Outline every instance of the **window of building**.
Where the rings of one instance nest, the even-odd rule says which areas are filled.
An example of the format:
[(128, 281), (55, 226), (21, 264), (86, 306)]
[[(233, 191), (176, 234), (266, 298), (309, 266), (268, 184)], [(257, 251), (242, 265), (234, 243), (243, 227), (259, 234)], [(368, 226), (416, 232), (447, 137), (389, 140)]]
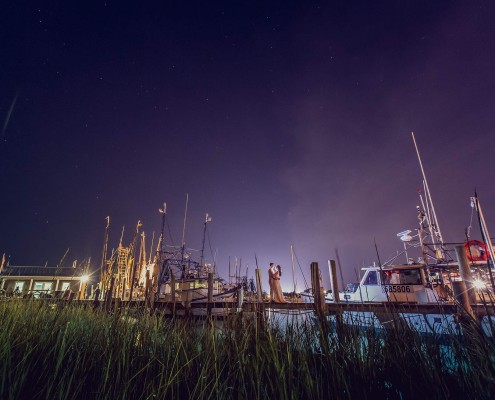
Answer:
[(33, 294), (35, 298), (39, 298), (41, 294), (46, 294), (50, 291), (51, 291), (53, 286), (53, 282), (46, 282), (40, 281), (42, 282), (34, 282), (33, 291), (34, 289), (34, 294)]
[(17, 293), (22, 293), (24, 290), (25, 285), (25, 281), (16, 281), (14, 287), (14, 292)]

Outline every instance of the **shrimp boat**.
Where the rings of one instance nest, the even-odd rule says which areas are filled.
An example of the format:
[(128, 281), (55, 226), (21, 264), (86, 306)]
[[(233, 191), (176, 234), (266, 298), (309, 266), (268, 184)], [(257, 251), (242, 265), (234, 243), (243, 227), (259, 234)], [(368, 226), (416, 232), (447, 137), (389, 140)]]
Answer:
[(424, 264), (414, 264), (410, 265), (399, 265), (379, 267), (377, 266), (366, 267), (362, 269), (364, 272), (363, 277), (358, 285), (353, 285), (346, 291), (340, 293), (341, 300), (348, 302), (387, 302), (410, 303), (422, 304), (437, 303), (440, 299), (436, 290), (432, 288), (427, 279), (427, 266)]
[[(314, 298), (313, 289), (309, 288), (299, 293), (299, 295), (303, 303), (314, 303)], [(328, 303), (333, 302), (333, 296), (330, 290), (326, 291), (323, 291), (325, 302)]]
[[(203, 263), (192, 260), (189, 253), (182, 247), (179, 252), (168, 252), (162, 262), (158, 279), (158, 290), (155, 296), (155, 302), (174, 303), (178, 303), (185, 307), (190, 305), (192, 315), (202, 316), (207, 314), (208, 309), (204, 307), (195, 307), (196, 304), (208, 302), (210, 294), (211, 307), (209, 312), (213, 315), (225, 315), (237, 311), (237, 299), (239, 286), (227, 283), (224, 279), (220, 278), (211, 264)], [(209, 294), (209, 286), (212, 286)]]
[[(152, 243), (148, 260), (146, 256), (145, 233), (139, 233), (139, 228), (143, 225), (138, 221), (132, 242), (127, 247), (122, 244), (123, 232), (118, 246), (109, 259), (106, 258), (108, 238), (109, 218), (105, 232), (101, 279), (100, 284), (106, 299), (118, 299), (126, 301), (153, 303), (154, 307), (161, 307), (167, 312), (179, 315), (187, 309), (191, 315), (226, 315), (237, 310), (239, 285), (230, 284), (218, 276), (215, 264), (205, 262), (204, 251), (208, 223), (212, 221), (208, 213), (204, 220), (203, 242), (200, 261), (193, 260), (191, 249), (186, 248), (183, 231), (181, 247), (166, 245), (164, 238), (164, 228), (166, 224), (166, 203), (158, 210), (162, 215), (162, 229), (155, 253)], [(138, 236), (142, 237), (138, 257), (135, 257)], [(201, 303), (209, 303), (209, 306), (194, 306)], [(184, 218), (184, 230), (187, 214), (187, 199), (186, 201), (186, 214)], [(150, 258), (154, 252), (154, 258)]]
[[(185, 307), (191, 307), (192, 315), (200, 316), (208, 313), (219, 316), (237, 312), (239, 286), (228, 283), (217, 275), (215, 263), (206, 263), (204, 254), (208, 225), (212, 220), (211, 216), (206, 212), (203, 228), (203, 235), (200, 262), (193, 260), (190, 249), (185, 247), (185, 231), (187, 212), (188, 197), (187, 195), (181, 247), (164, 246), (163, 239), (163, 228), (166, 222), (166, 203), (159, 211), (162, 215), (162, 232), (157, 252), (159, 269), (157, 280), (157, 291), (155, 295), (155, 301), (175, 304), (179, 303)], [(209, 307), (194, 307), (201, 303), (210, 303)]]
[[(471, 218), (477, 213), (482, 241), (472, 240), (470, 236), (471, 226), (466, 231), (467, 240), (462, 243), (445, 245), (443, 239), (418, 149), (413, 134), (413, 139), (423, 177), (424, 196), (418, 191), (421, 206), (417, 207), (419, 226), (415, 231), (407, 230), (396, 234), (403, 243), (403, 251), (385, 263), (362, 268), (363, 274), (359, 283), (350, 284), (345, 291), (339, 293), (340, 302), (352, 304), (370, 304), (383, 303), (408, 306), (409, 311), (416, 305), (437, 306), (430, 309), (439, 311), (424, 314), (409, 312), (398, 312), (399, 317), (410, 327), (424, 333), (444, 334), (458, 332), (457, 315), (442, 311), (442, 305), (453, 305), (458, 303), (454, 295), (454, 284), (462, 282), (471, 304), (491, 310), (480, 320), (483, 331), (488, 335), (495, 335), (494, 285), (494, 266), (495, 254), (477, 195), (470, 198), (472, 211)], [(381, 328), (391, 321), (390, 316), (378, 315), (370, 311), (345, 311), (342, 318), (350, 324)], [(414, 248), (420, 248), (420, 255), (416, 260), (410, 257)], [(400, 255), (405, 255), (406, 264), (393, 264)], [(448, 246), (457, 245), (455, 249)], [(463, 261), (463, 253), (467, 255)]]
[[(378, 302), (414, 303), (419, 304), (435, 303), (441, 300), (437, 292), (432, 288), (428, 280), (427, 273), (427, 266), (424, 264), (408, 264), (404, 265), (379, 266), (375, 265), (362, 268), (362, 277), (359, 283), (352, 283), (348, 284), (346, 290), (338, 293), (340, 300), (344, 302), (355, 302), (359, 303)], [(314, 297), (311, 289), (308, 289), (300, 294), (306, 303), (314, 303)], [(326, 304), (334, 302), (334, 296), (330, 289), (329, 291), (324, 291)]]
[[(462, 329), (459, 323), (459, 307), (455, 313), (447, 307), (458, 304), (454, 296), (453, 286), (454, 282), (461, 280), (458, 263), (444, 261), (437, 264), (415, 264), (372, 266), (362, 268), (362, 277), (359, 283), (348, 284), (346, 291), (339, 292), (340, 304), (350, 305), (342, 313), (343, 323), (364, 328), (384, 329), (399, 320), (410, 328), (423, 334), (440, 335), (462, 334)], [(494, 297), (492, 288), (486, 278), (491, 267), (487, 262), (474, 261), (470, 260), (474, 278), (471, 283), (475, 301), (470, 306), (479, 310), (490, 310), (480, 320), (480, 327), (487, 336), (495, 336)], [(429, 308), (427, 312), (418, 312), (421, 306)], [(390, 310), (384, 313), (384, 308), (376, 308), (383, 305)], [(335, 316), (330, 315), (328, 320), (335, 322)], [(333, 295), (331, 300), (326, 303), (334, 303)], [(369, 311), (365, 311), (369, 305)]]

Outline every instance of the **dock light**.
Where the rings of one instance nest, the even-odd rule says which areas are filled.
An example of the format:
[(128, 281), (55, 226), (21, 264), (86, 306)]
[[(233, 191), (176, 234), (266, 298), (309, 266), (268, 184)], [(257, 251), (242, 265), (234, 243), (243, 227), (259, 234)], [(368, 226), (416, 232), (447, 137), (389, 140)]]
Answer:
[(479, 279), (475, 279), (474, 281), (473, 279), (472, 285), (475, 289), (480, 290), (485, 289), (486, 287), (485, 283)]
[(89, 280), (89, 276), (87, 275), (82, 275), (80, 279), (82, 281), (80, 282), (87, 283)]

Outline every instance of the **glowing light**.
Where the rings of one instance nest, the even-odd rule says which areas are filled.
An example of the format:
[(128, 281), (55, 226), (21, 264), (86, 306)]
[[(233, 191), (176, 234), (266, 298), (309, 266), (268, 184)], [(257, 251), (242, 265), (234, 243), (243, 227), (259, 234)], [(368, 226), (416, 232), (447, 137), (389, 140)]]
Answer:
[(82, 281), (80, 282), (87, 283), (89, 280), (89, 276), (87, 275), (82, 275), (80, 279)]
[(481, 290), (486, 288), (486, 286), (484, 282), (478, 279), (476, 279), (472, 282), (472, 286), (476, 289)]

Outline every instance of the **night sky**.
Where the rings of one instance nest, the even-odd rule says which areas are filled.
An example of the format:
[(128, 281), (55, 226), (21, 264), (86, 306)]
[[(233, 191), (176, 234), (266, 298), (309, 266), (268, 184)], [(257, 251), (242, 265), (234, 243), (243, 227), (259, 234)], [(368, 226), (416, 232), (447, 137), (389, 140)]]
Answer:
[[(9, 255), (11, 265), (56, 265), (70, 246), (67, 263), (92, 257), (93, 267), (99, 266), (106, 215), (111, 215), (110, 248), (117, 246), (123, 224), (126, 229), (123, 243), (128, 244), (137, 221), (141, 220), (148, 238), (161, 230), (159, 207), (166, 201), (173, 242), (180, 245), (186, 193), (189, 197), (186, 246), (200, 250), (204, 213), (211, 213), (210, 238), (220, 274), (227, 278), (228, 260), (242, 259), (242, 270), (253, 276), (256, 253), (266, 281), (269, 261), (283, 265), (282, 287), (289, 289), (292, 285), (289, 247), (291, 243), (309, 281), (309, 263), (316, 260), (324, 266), (338, 248), (346, 281), (355, 280), (355, 271), (376, 260), (375, 239), (383, 262), (402, 246), (395, 233), (417, 227), (416, 207), (422, 180), (410, 132), (415, 131), (445, 241), (462, 241), (471, 216), (469, 198), (477, 189), (489, 228), (495, 233), (495, 4), (491, 1), (429, 1), (254, 2), (250, 1), (144, 2), (3, 2), (0, 8), (0, 168), (0, 252)], [(298, 273), (298, 289), (304, 289), (303, 277)], [(476, 223), (472, 234), (479, 239)], [(207, 259), (213, 259), (208, 245)]]

